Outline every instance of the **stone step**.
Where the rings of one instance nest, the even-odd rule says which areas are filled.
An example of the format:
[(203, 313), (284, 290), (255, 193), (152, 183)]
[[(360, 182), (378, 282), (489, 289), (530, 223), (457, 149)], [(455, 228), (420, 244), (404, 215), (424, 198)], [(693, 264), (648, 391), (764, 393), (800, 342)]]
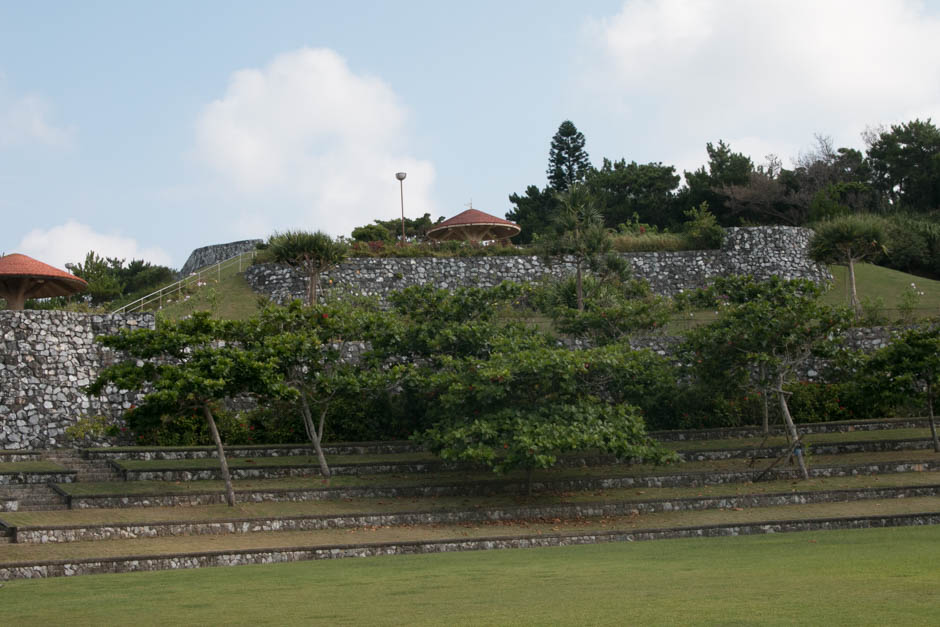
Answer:
[(323, 559), (516, 548), (525, 548), (685, 538), (718, 537), (804, 531), (814, 531), (930, 525), (940, 524), (940, 512), (929, 511), (920, 513), (866, 516), (767, 520), (694, 526), (615, 530), (503, 535), (480, 537), (457, 536), (452, 538), (418, 541), (386, 541), (340, 544), (313, 544), (305, 546), (252, 548), (224, 548), (220, 550), (171, 554), (163, 553), (148, 555), (137, 552), (131, 556), (102, 557), (8, 562), (0, 565), (0, 581), (19, 579), (207, 567), (278, 563)]
[(95, 524), (17, 527), (13, 529), (17, 543), (75, 542), (197, 535), (216, 535), (287, 531), (307, 531), (329, 529), (500, 522), (547, 519), (575, 519), (634, 515), (667, 512), (766, 507), (820, 503), (854, 502), (870, 500), (940, 496), (940, 484), (934, 485), (825, 490), (742, 495), (732, 494), (708, 496), (552, 504), (510, 505), (487, 507), (439, 508), (420, 511), (396, 511), (317, 514), (306, 514), (245, 518), (163, 521), (147, 521), (143, 514), (139, 522), (103, 522)]
[[(342, 499), (433, 497), (454, 496), (486, 496), (500, 494), (526, 494), (530, 487), (524, 480), (508, 478), (492, 478), (480, 481), (427, 483), (420, 485), (378, 485), (335, 487), (278, 488), (274, 486), (263, 488), (245, 489), (235, 486), (236, 500), (250, 502), (278, 501), (283, 502)], [(796, 468), (778, 467), (772, 469), (672, 472), (664, 469), (661, 473), (563, 477), (532, 481), (532, 492), (571, 492), (623, 488), (690, 487), (752, 482), (756, 480), (799, 480), (800, 472)], [(188, 491), (184, 493), (174, 491), (171, 483), (165, 493), (137, 493), (132, 482), (127, 482), (127, 491), (116, 494), (108, 487), (107, 493), (71, 495), (66, 497), (71, 509), (158, 507), (217, 504), (225, 501), (221, 488), (208, 489), (204, 492)], [(837, 477), (934, 471), (940, 469), (940, 458), (934, 460), (894, 461), (810, 467), (810, 477)], [(67, 494), (68, 485), (59, 488)]]

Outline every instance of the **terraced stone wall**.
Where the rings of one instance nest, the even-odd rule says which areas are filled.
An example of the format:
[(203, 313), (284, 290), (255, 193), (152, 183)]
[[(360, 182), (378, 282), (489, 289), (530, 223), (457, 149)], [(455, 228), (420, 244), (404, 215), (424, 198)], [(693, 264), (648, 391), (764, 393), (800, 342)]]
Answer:
[[(655, 292), (667, 295), (704, 286), (714, 277), (735, 274), (750, 274), (762, 279), (776, 275), (787, 279), (806, 278), (819, 282), (832, 279), (826, 268), (809, 260), (805, 253), (813, 231), (796, 227), (749, 227), (729, 229), (721, 250), (627, 253), (622, 254), (632, 265), (635, 275), (648, 281)], [(544, 276), (563, 277), (574, 273), (574, 262), (569, 258), (550, 266), (536, 256), (507, 256), (503, 257), (436, 258), (351, 258), (333, 270), (321, 276), (321, 287), (339, 294), (343, 290), (357, 294), (376, 296), (382, 301), (390, 291), (414, 285), (431, 284), (446, 288), (465, 286), (492, 287), (506, 280), (522, 283), (536, 281)], [(291, 267), (274, 264), (258, 264), (249, 268), (244, 275), (253, 289), (283, 303), (306, 295), (307, 276)]]
[(122, 328), (154, 328), (154, 315), (149, 313), (116, 315), (84, 314), (71, 312), (26, 310), (22, 311), (0, 311), (0, 450), (32, 449), (64, 446), (64, 430), (83, 416), (103, 415), (116, 420), (133, 401), (132, 396), (108, 389), (102, 398), (91, 398), (82, 393), (81, 387), (90, 383), (103, 366), (113, 363), (116, 354), (94, 342), (96, 336), (113, 333)]
[(263, 242), (259, 239), (252, 239), (222, 244), (210, 245), (193, 250), (189, 257), (180, 271), (180, 277), (182, 278), (201, 268), (215, 264), (240, 254), (254, 250), (258, 244)]

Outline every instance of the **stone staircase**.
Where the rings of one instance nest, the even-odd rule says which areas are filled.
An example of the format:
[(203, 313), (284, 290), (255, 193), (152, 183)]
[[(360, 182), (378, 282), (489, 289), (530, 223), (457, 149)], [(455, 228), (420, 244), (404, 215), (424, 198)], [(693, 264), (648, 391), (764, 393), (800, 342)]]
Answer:
[(104, 459), (89, 459), (82, 455), (81, 451), (73, 449), (51, 449), (42, 452), (42, 459), (56, 463), (70, 470), (76, 471), (76, 481), (82, 482), (122, 481), (123, 477)]
[(0, 511), (32, 511), (63, 510), (67, 509), (66, 499), (53, 489), (50, 484), (38, 484), (21, 484), (0, 486)]

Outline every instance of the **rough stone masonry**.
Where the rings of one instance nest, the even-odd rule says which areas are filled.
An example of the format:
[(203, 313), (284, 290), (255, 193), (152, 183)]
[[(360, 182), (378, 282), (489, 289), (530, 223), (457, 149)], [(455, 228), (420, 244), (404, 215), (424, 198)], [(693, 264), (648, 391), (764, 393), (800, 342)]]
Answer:
[(133, 395), (119, 393), (109, 389), (102, 398), (88, 397), (80, 389), (91, 382), (102, 367), (114, 362), (115, 356), (112, 351), (95, 342), (95, 336), (114, 333), (121, 328), (154, 328), (154, 317), (151, 313), (115, 315), (87, 314), (59, 311), (0, 311), (0, 450), (32, 449), (64, 446), (64, 430), (83, 416), (102, 415), (116, 421), (133, 401)]

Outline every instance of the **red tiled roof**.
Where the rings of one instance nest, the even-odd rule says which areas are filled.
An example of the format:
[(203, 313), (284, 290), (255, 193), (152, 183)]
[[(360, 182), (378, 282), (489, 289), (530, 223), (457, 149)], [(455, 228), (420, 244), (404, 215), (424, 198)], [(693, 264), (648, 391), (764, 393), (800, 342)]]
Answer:
[(66, 272), (22, 254), (10, 254), (0, 258), (0, 277), (33, 277), (47, 279), (55, 279), (76, 282), (83, 287), (88, 286), (84, 280)]
[(468, 209), (447, 220), (433, 226), (432, 228), (435, 229), (442, 227), (463, 225), (482, 224), (493, 224), (519, 226), (512, 222), (501, 218), (499, 218), (475, 209)]

